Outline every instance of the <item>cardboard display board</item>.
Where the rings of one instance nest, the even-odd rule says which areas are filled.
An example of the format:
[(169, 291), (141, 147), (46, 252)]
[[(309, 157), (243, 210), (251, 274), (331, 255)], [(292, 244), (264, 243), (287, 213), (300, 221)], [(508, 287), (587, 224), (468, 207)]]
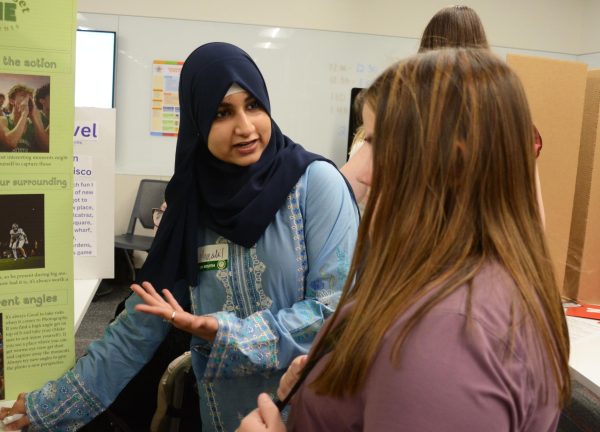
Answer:
[(586, 99), (581, 146), (580, 164), (576, 195), (576, 204), (581, 201), (581, 222), (571, 239), (571, 249), (576, 258), (575, 263), (579, 264), (579, 271), (574, 272), (578, 279), (575, 286), (578, 290), (577, 298), (580, 302), (600, 304), (600, 135), (599, 131), (600, 111), (600, 70), (589, 71), (586, 92)]
[(578, 162), (587, 72), (587, 66), (581, 63), (509, 54), (506, 60), (520, 78), (525, 89), (535, 125), (540, 132), (543, 140), (543, 148), (538, 161), (542, 192), (546, 216), (546, 230), (550, 251), (554, 261), (558, 285), (563, 287), (571, 226)]

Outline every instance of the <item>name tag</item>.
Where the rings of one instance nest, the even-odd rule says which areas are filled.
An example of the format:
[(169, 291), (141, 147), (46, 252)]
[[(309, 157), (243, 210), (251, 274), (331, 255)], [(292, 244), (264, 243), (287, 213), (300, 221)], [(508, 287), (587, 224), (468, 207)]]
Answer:
[(198, 270), (202, 271), (217, 270), (221, 270), (227, 268), (228, 264), (228, 244), (215, 244), (201, 247), (198, 248)]

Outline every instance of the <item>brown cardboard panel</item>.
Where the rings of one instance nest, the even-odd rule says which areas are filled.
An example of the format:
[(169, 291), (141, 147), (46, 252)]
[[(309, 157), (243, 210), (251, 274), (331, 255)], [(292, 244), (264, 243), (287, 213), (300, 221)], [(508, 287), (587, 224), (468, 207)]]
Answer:
[(577, 176), (570, 234), (569, 248), (565, 273), (565, 292), (571, 298), (578, 298), (583, 251), (587, 227), (589, 203), (598, 120), (600, 97), (600, 75), (593, 71), (588, 74), (584, 104)]
[[(600, 70), (589, 71), (588, 78), (581, 145), (582, 154), (580, 158), (580, 166), (578, 175), (577, 202), (587, 200), (588, 204), (581, 225), (580, 232), (571, 239), (573, 255), (580, 253), (580, 261), (581, 271), (579, 275), (578, 294), (577, 298), (582, 302), (600, 304), (600, 133), (599, 129), (600, 115)], [(587, 181), (587, 190), (579, 190), (580, 177), (582, 182)]]
[(543, 141), (543, 148), (538, 161), (539, 172), (546, 216), (546, 232), (559, 286), (563, 287), (569, 242), (576, 181), (587, 72), (587, 66), (582, 63), (510, 54), (506, 57), (508, 63), (521, 79), (528, 99), (534, 122), (541, 134)]

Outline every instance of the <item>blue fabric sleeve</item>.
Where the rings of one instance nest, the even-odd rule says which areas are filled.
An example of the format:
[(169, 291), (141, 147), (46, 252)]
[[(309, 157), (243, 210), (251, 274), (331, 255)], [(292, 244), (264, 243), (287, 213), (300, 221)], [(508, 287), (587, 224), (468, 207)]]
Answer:
[[(102, 339), (94, 342), (89, 346), (87, 354), (79, 359), (73, 368), (57, 380), (48, 382), (43, 388), (26, 394), (26, 410), (31, 422), (29, 431), (66, 431), (75, 430), (87, 423), (106, 409), (116, 398), (119, 393), (125, 386), (149, 360), (168, 332), (170, 325), (158, 317), (133, 310), (136, 304), (142, 301), (134, 292), (125, 303), (126, 308), (106, 329)], [(189, 295), (186, 287), (181, 286), (174, 294), (182, 306), (189, 303)]]
[(338, 302), (348, 271), (356, 239), (359, 218), (357, 210), (343, 178), (336, 168), (325, 162), (317, 162), (310, 165), (307, 172), (306, 191), (302, 205), (304, 227), (303, 231), (306, 249), (306, 273), (304, 298), (291, 306), (278, 311), (262, 310), (242, 319), (231, 312), (218, 312), (212, 315), (219, 321), (219, 328), (211, 349), (204, 378), (208, 380), (217, 378), (250, 375), (259, 371), (285, 369), (296, 356), (307, 353), (313, 340), (326, 318), (332, 314)]

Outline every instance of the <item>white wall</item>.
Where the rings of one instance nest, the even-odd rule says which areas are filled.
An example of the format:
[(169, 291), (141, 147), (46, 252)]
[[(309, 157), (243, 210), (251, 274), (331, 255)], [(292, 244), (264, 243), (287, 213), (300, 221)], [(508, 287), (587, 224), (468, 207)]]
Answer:
[[(83, 12), (114, 15), (114, 17), (97, 17), (105, 19), (104, 23), (95, 22), (93, 27), (118, 31), (118, 15), (172, 18), (327, 30), (397, 36), (419, 39), (424, 27), (432, 15), (442, 7), (452, 3), (446, 0), (419, 1), (415, 0), (308, 0), (301, 2), (274, 0), (256, 0), (252, 2), (237, 0), (230, 0), (226, 3), (193, 0), (174, 0), (170, 2), (151, 0), (79, 0), (78, 11)], [(476, 10), (481, 17), (491, 44), (508, 50), (519, 49), (545, 51), (550, 55), (561, 53), (573, 55), (586, 54), (576, 58), (595, 67), (600, 67), (600, 31), (597, 26), (600, 16), (600, 0), (506, 0), (502, 2), (490, 0), (473, 0), (466, 3)], [(132, 175), (117, 175), (115, 231), (122, 234), (126, 229), (138, 184), (142, 176)]]
[(581, 55), (577, 56), (577, 61), (582, 62), (587, 64), (590, 69), (596, 69), (600, 68), (600, 50), (598, 50), (598, 51), (594, 53)]
[[(582, 31), (580, 49), (580, 54), (588, 54), (595, 53), (600, 54), (600, 0), (585, 0), (584, 5), (582, 21)], [(595, 67), (600, 67), (597, 63)]]
[[(79, 0), (78, 11), (122, 15), (146, 16), (252, 24), (365, 33), (419, 38), (425, 25), (433, 14), (442, 7), (452, 3), (446, 0), (369, 0), (306, 0), (297, 2), (277, 0), (231, 0), (224, 2), (189, 0), (173, 0), (169, 2), (153, 0)], [(491, 43), (498, 46), (576, 54), (589, 51), (581, 51), (582, 31), (588, 27), (590, 32), (595, 31), (598, 14), (586, 13), (598, 10), (598, 0), (505, 0), (501, 2), (492, 0), (473, 0), (465, 3), (474, 8), (481, 17)], [(589, 23), (582, 27), (584, 14)], [(600, 35), (595, 38), (600, 43)], [(600, 44), (596, 43), (596, 51)]]

